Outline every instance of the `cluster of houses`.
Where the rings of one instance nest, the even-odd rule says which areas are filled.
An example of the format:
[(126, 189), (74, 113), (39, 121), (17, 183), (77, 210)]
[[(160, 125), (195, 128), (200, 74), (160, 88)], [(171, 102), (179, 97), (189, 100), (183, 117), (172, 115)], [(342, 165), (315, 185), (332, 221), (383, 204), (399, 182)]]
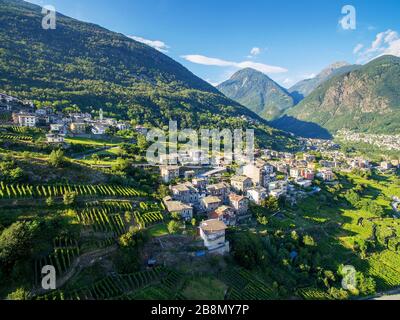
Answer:
[[(318, 176), (325, 181), (330, 182), (335, 180), (333, 170), (325, 167), (315, 170), (316, 162), (315, 156), (306, 153), (301, 159), (297, 159), (294, 155), (265, 150), (263, 156), (258, 158), (255, 162), (244, 165), (238, 170), (237, 174), (228, 179), (220, 176), (217, 183), (212, 183), (206, 174), (195, 176), (193, 171), (182, 172), (184, 167), (164, 165), (160, 167), (161, 175), (165, 183), (170, 183), (181, 177), (186, 177), (185, 182), (170, 185), (171, 195), (163, 199), (168, 211), (178, 215), (184, 220), (189, 221), (193, 218), (194, 214), (206, 216), (208, 220), (202, 222), (199, 227), (200, 235), (209, 251), (223, 253), (229, 249), (229, 244), (222, 240), (226, 227), (234, 226), (240, 221), (249, 217), (249, 203), (260, 205), (269, 197), (279, 198), (284, 197), (295, 200), (300, 193), (307, 193), (303, 190), (312, 186), (312, 181)], [(219, 241), (210, 241), (211, 237)], [(265, 158), (271, 159), (267, 162)]]
[[(126, 121), (120, 121), (110, 118), (104, 118), (102, 109), (99, 110), (99, 117), (95, 120), (90, 113), (84, 113), (78, 112), (74, 113), (70, 113), (66, 115), (60, 112), (56, 112), (50, 107), (36, 108), (32, 102), (26, 101), (22, 101), (16, 98), (4, 94), (0, 94), (0, 112), (4, 112), (11, 113), (11, 120), (14, 125), (25, 127), (46, 127), (50, 129), (46, 137), (47, 142), (57, 144), (64, 143), (64, 139), (67, 134), (74, 135), (79, 135), (88, 134), (100, 136), (106, 134), (108, 129), (113, 127), (119, 130), (131, 129), (130, 123)], [(141, 126), (136, 126), (136, 131), (142, 134), (146, 133), (147, 129)]]
[(346, 141), (359, 143), (362, 142), (379, 147), (380, 148), (390, 150), (400, 150), (400, 135), (390, 135), (378, 134), (360, 133), (354, 132), (347, 130), (341, 130), (337, 133), (337, 137), (342, 140)]
[[(161, 175), (163, 181), (170, 184), (171, 195), (163, 199), (169, 212), (177, 214), (183, 219), (187, 221), (191, 220), (195, 214), (204, 216), (208, 219), (200, 223), (199, 233), (209, 251), (223, 254), (229, 250), (229, 245), (225, 239), (225, 230), (230, 226), (234, 226), (243, 219), (249, 217), (249, 203), (260, 205), (269, 197), (284, 198), (290, 203), (296, 203), (299, 198), (322, 191), (314, 182), (316, 178), (323, 181), (327, 184), (334, 184), (338, 183), (335, 171), (351, 171), (355, 169), (368, 171), (375, 167), (382, 170), (390, 170), (395, 167), (400, 168), (398, 160), (384, 161), (374, 167), (368, 160), (360, 157), (349, 157), (339, 151), (337, 145), (330, 140), (305, 140), (304, 152), (299, 154), (269, 150), (256, 150), (256, 160), (252, 163), (245, 164), (238, 169), (235, 175), (228, 178), (218, 174), (227, 170), (222, 162), (211, 171), (202, 175), (196, 175), (194, 171), (185, 171), (184, 166), (174, 165), (164, 165), (160, 167)], [(208, 178), (211, 172), (216, 175), (212, 180)], [(180, 178), (185, 178), (185, 182), (175, 183)], [(316, 153), (311, 151), (317, 151), (321, 156), (317, 158)]]

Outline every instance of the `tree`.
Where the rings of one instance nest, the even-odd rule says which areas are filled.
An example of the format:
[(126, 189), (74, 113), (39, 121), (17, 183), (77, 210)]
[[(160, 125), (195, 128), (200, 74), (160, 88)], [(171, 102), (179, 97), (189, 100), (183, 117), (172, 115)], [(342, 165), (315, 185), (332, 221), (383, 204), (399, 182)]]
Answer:
[(76, 193), (74, 192), (66, 192), (63, 196), (63, 202), (66, 206), (75, 204), (76, 200)]
[(50, 155), (48, 160), (51, 166), (52, 165), (54, 167), (62, 167), (65, 162), (64, 152), (61, 150), (53, 150)]
[(135, 234), (134, 232), (130, 231), (122, 235), (119, 239), (119, 243), (121, 247), (133, 247), (136, 245)]
[(10, 180), (13, 182), (17, 182), (21, 180), (24, 176), (24, 171), (19, 167), (16, 168), (9, 171)]
[(261, 216), (257, 217), (258, 224), (259, 223), (262, 225), (266, 226), (268, 223), (269, 222), (266, 216)]
[(257, 235), (248, 232), (246, 233), (242, 233), (234, 234), (232, 240), (232, 254), (237, 263), (243, 267), (250, 270), (261, 266), (266, 263), (266, 256), (265, 252), (261, 238)]
[(99, 162), (100, 158), (98, 154), (93, 154), (91, 157), (92, 161), (93, 159), (94, 164), (97, 164)]
[(161, 184), (158, 188), (157, 192), (157, 196), (161, 199), (169, 195), (170, 194), (170, 190), (169, 190), (168, 186), (167, 186), (163, 184)]
[(126, 172), (130, 165), (130, 164), (129, 160), (121, 158), (118, 158), (116, 162), (112, 165), (112, 170), (115, 172)]
[(175, 234), (179, 231), (181, 227), (181, 223), (179, 223), (179, 222), (175, 220), (172, 220), (168, 223), (167, 228), (170, 234)]
[(54, 201), (52, 197), (48, 197), (46, 200), (46, 205), (50, 207), (54, 205)]
[(179, 213), (175, 212), (173, 212), (172, 214), (171, 212), (171, 217), (175, 220), (179, 221), (181, 219), (181, 215)]
[(307, 246), (314, 246), (316, 245), (314, 239), (309, 235), (304, 235), (303, 238), (303, 244)]
[(18, 289), (11, 293), (7, 295), (7, 300), (29, 300), (30, 296), (30, 292), (23, 288), (18, 288)]
[(291, 237), (294, 241), (298, 241), (299, 240), (299, 236), (295, 230), (294, 229), (291, 233)]
[(126, 222), (129, 223), (132, 221), (132, 217), (133, 217), (132, 213), (128, 212), (125, 212), (125, 213), (124, 217)]
[(137, 140), (137, 145), (139, 149), (139, 152), (142, 154), (146, 152), (149, 145), (147, 141), (145, 136), (143, 135), (138, 135)]
[(34, 234), (38, 227), (38, 222), (15, 222), (9, 227), (3, 230), (0, 236), (0, 268), (7, 272), (13, 267), (17, 260), (22, 259), (26, 259), (30, 257), (30, 251), (32, 247)]
[(329, 290), (329, 294), (336, 300), (347, 300), (349, 297), (349, 293), (345, 290), (341, 288), (339, 289), (335, 287), (331, 287)]
[(365, 277), (361, 272), (357, 272), (356, 279), (357, 277), (357, 288), (362, 295), (368, 295), (375, 294), (376, 292), (376, 284), (373, 278), (369, 277)]
[(275, 197), (271, 196), (269, 197), (263, 201), (261, 205), (267, 209), (270, 213), (275, 213), (279, 211), (279, 200)]

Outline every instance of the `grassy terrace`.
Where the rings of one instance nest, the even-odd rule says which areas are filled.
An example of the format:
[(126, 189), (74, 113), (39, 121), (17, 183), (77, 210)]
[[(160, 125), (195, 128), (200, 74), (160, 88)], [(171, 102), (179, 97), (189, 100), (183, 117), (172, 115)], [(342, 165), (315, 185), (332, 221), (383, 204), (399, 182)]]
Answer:
[(76, 137), (69, 137), (65, 139), (65, 142), (72, 144), (90, 145), (95, 146), (116, 146), (121, 142), (124, 140), (120, 139), (104, 139)]

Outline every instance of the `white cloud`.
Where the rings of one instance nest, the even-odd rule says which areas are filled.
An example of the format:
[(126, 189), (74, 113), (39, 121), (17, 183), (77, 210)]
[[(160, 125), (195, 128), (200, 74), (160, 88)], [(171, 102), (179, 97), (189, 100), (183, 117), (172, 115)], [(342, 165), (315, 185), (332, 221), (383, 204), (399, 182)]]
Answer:
[(170, 48), (165, 42), (158, 40), (151, 40), (136, 36), (127, 36), (130, 38), (134, 40), (145, 44), (156, 49), (157, 50), (164, 53), (167, 53), (169, 48)]
[(180, 56), (190, 62), (203, 65), (207, 65), (225, 67), (232, 66), (236, 63), (223, 60), (216, 58), (212, 58), (200, 55), (183, 55), (185, 56)]
[(261, 53), (261, 49), (257, 47), (255, 47), (251, 49), (250, 53), (252, 56), (256, 56), (260, 54)]
[(283, 85), (287, 86), (287, 87), (292, 85), (293, 83), (294, 85), (294, 80), (289, 78), (285, 78), (282, 82)]
[(220, 84), (220, 82), (216, 82), (211, 80), (212, 79), (206, 79), (207, 82), (213, 86), (216, 87)]
[(312, 79), (316, 77), (316, 74), (314, 73), (310, 73), (312, 74), (306, 74), (301, 77), (304, 79)]
[(252, 68), (259, 71), (267, 74), (272, 73), (283, 73), (288, 71), (287, 69), (280, 67), (267, 65), (262, 63), (258, 63), (251, 61), (236, 62), (228, 61), (216, 58), (207, 57), (202, 55), (185, 55), (181, 57), (190, 62), (198, 64), (205, 65), (224, 67), (233, 67), (241, 69), (248, 68)]
[(399, 33), (393, 30), (389, 29), (384, 32), (378, 33), (375, 39), (368, 48), (361, 50), (361, 49), (354, 53), (358, 55), (357, 63), (365, 63), (370, 61), (380, 56), (385, 55), (389, 55), (400, 56), (400, 38)]
[(258, 47), (253, 47), (250, 51), (250, 53), (247, 57), (248, 59), (252, 59), (261, 54), (262, 51), (263, 50)]
[(357, 44), (353, 50), (353, 54), (357, 54), (364, 46), (363, 44)]

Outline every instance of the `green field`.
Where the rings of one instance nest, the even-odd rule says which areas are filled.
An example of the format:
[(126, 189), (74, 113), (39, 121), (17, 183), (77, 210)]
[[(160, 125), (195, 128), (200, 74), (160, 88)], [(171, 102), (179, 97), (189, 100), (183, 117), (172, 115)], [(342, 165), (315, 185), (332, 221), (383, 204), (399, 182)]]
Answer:
[(110, 139), (100, 139), (92, 138), (74, 137), (70, 137), (65, 139), (65, 142), (73, 144), (91, 145), (96, 146), (117, 146), (120, 141), (116, 142), (110, 142)]

